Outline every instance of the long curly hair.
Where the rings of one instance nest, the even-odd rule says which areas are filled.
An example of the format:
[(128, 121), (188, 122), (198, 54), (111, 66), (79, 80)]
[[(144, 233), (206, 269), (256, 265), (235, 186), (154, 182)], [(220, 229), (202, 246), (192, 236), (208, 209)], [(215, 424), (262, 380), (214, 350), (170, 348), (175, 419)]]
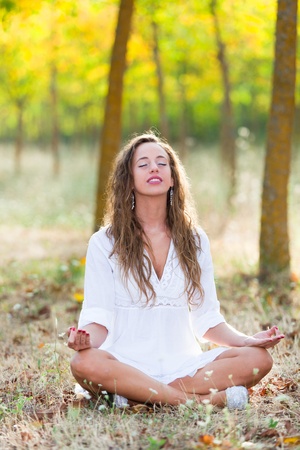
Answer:
[(191, 198), (188, 180), (184, 169), (176, 153), (169, 144), (150, 132), (150, 133), (134, 136), (117, 156), (109, 180), (106, 195), (106, 210), (103, 224), (108, 225), (107, 234), (113, 241), (113, 248), (111, 254), (117, 256), (125, 282), (130, 273), (132, 274), (140, 290), (145, 296), (148, 304), (151, 300), (155, 300), (155, 292), (150, 280), (152, 266), (151, 261), (144, 251), (145, 244), (151, 249), (151, 245), (146, 236), (132, 206), (132, 193), (133, 179), (132, 162), (135, 151), (141, 143), (157, 143), (168, 153), (172, 179), (174, 183), (172, 205), (170, 205), (170, 192), (168, 192), (166, 225), (170, 232), (179, 261), (185, 277), (185, 288), (190, 305), (198, 303), (203, 299), (203, 290), (200, 282), (201, 270), (196, 253), (201, 250), (201, 244), (200, 237), (196, 230), (197, 220), (195, 209)]

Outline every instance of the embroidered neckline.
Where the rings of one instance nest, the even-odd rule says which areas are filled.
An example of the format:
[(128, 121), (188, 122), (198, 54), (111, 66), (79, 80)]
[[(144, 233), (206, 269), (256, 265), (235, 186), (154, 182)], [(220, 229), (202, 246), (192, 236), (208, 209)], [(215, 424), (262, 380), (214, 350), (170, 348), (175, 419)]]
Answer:
[(173, 269), (173, 265), (172, 263), (174, 259), (174, 247), (173, 240), (171, 239), (167, 257), (163, 270), (161, 278), (158, 278), (158, 276), (155, 270), (151, 259), (146, 249), (144, 251), (151, 263), (151, 278), (150, 276), (151, 283), (155, 289), (160, 288), (166, 289), (168, 287), (172, 274)]

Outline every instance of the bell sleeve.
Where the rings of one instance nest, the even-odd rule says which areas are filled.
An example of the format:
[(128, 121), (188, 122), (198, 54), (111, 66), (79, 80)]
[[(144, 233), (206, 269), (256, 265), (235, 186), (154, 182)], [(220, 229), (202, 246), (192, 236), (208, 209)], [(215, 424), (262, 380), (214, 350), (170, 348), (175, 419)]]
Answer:
[(78, 327), (81, 328), (91, 323), (95, 323), (100, 324), (107, 328), (109, 333), (113, 325), (114, 313), (115, 287), (113, 269), (109, 257), (110, 249), (105, 248), (109, 242), (104, 230), (100, 230), (91, 237), (89, 243), (87, 251), (84, 286), (84, 299), (79, 319)]
[(201, 284), (204, 292), (202, 304), (198, 305), (193, 305), (191, 308), (191, 320), (194, 333), (198, 340), (202, 341), (206, 341), (203, 337), (208, 330), (225, 321), (223, 316), (220, 312), (220, 304), (217, 297), (216, 288), (214, 278), (214, 272), (212, 259), (210, 249), (209, 239), (204, 231), (200, 229), (201, 245), (201, 252), (198, 260), (201, 268)]

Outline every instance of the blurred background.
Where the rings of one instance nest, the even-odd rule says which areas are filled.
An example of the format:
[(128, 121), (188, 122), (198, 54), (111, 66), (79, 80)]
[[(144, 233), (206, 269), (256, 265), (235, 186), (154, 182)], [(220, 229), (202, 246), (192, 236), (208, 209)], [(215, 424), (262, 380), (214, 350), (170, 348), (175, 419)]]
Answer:
[[(122, 121), (120, 145), (132, 135), (152, 129), (166, 138), (181, 156), (189, 176), (201, 223), (210, 236), (217, 274), (228, 275), (237, 272), (256, 273), (258, 265), (261, 201), (266, 144), (266, 133), (271, 100), (277, 2), (272, 0), (246, 2), (230, 0), (208, 1), (185, 0), (165, 1), (135, 0), (122, 91)], [(112, 52), (115, 39), (120, 2), (100, 0), (1, 0), (0, 5), (0, 236), (2, 266), (15, 260), (80, 257), (84, 256), (88, 238), (94, 230), (96, 192), (99, 175), (98, 171)], [(299, 126), (300, 114), (299, 82), (296, 86), (296, 104), (288, 197), (291, 268), (296, 277), (300, 266), (300, 175)]]

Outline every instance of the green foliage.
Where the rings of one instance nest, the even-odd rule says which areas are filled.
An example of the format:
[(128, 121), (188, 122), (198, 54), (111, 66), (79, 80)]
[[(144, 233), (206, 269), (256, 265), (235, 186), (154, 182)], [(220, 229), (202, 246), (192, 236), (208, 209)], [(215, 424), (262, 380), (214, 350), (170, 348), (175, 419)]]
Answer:
[(5, 11), (9, 12), (13, 10), (16, 6), (16, 1), (14, 0), (1, 0), (0, 3), (0, 8), (3, 8)]
[[(59, 127), (61, 139), (82, 139), (86, 141), (97, 140), (103, 116), (104, 99), (107, 92), (107, 78), (118, 6), (118, 2), (101, 2), (89, 0), (74, 2), (63, 0), (32, 2), (28, 0), (1, 0), (0, 11), (3, 19), (0, 28), (0, 51), (2, 64), (0, 70), (0, 119), (3, 126), (0, 138), (13, 140), (16, 133), (16, 106), (22, 103), (27, 140), (50, 142), (51, 124), (50, 73), (54, 65), (57, 71), (57, 82)], [(159, 124), (157, 80), (153, 58), (153, 39), (150, 25), (154, 18), (159, 28), (159, 49), (165, 81), (167, 110), (172, 139), (178, 139), (178, 126), (185, 106), (189, 135), (214, 141), (218, 138), (219, 117), (223, 91), (216, 52), (215, 39), (208, 2), (175, 1), (169, 9), (169, 2), (154, 2), (136, 0), (134, 22), (128, 50), (128, 67), (125, 79), (124, 100), (124, 136)], [(257, 134), (264, 131), (269, 105), (273, 54), (273, 38), (275, 18), (275, 2), (269, 0), (261, 8), (261, 1), (236, 3), (221, 1), (219, 11), (222, 34), (226, 45), (237, 126), (246, 125)]]
[(158, 450), (164, 447), (165, 444), (167, 440), (165, 439), (158, 439), (158, 440), (152, 437), (148, 437), (149, 444), (148, 450)]
[(273, 429), (276, 428), (279, 422), (275, 420), (272, 418), (270, 418), (269, 427), (269, 428)]

